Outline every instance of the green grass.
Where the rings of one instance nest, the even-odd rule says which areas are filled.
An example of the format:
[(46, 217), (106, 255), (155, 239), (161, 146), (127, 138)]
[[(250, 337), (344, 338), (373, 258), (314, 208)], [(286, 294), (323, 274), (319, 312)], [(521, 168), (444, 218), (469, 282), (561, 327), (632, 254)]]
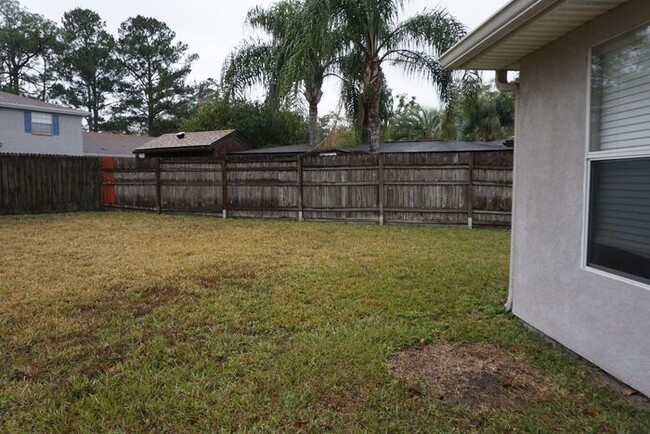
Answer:
[[(231, 220), (132, 213), (0, 217), (0, 431), (299, 431), (367, 432), (387, 431), (642, 432), (650, 432), (650, 414), (631, 406), (614, 392), (593, 380), (596, 368), (550, 344), (501, 310), (507, 288), (509, 231)], [(470, 406), (444, 402), (426, 393), (416, 394), (389, 374), (386, 361), (398, 349), (442, 341), (456, 343), (491, 343), (508, 354), (523, 358), (557, 385), (551, 394), (532, 402), (515, 402), (510, 408), (479, 411)]]

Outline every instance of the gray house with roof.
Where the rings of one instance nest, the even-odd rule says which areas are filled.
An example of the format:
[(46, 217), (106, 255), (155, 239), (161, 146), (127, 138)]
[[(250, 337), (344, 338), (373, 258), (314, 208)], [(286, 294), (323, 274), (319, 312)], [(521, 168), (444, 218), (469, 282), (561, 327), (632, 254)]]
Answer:
[[(517, 93), (515, 137), (513, 215), (509, 306), (517, 317), (645, 394), (650, 396), (650, 2), (646, 0), (513, 0), (441, 57), (441, 64), (450, 69), (497, 70), (498, 88)], [(518, 83), (508, 82), (508, 70), (519, 71)]]
[(30, 98), (20, 96), (5, 92), (0, 92), (0, 153), (56, 154), (67, 155), (83, 155), (82, 120), (88, 113)]

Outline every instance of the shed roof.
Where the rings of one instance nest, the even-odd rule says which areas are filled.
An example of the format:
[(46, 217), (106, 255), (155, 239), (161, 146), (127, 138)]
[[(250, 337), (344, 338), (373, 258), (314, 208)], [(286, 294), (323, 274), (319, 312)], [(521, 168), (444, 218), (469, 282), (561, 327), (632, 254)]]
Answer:
[(207, 149), (216, 146), (217, 142), (237, 132), (237, 130), (231, 129), (229, 130), (223, 130), (199, 132), (194, 132), (184, 133), (184, 138), (179, 138), (177, 134), (173, 133), (163, 135), (157, 138), (151, 140), (145, 144), (136, 148), (134, 152), (139, 152), (146, 153), (147, 151), (160, 150), (204, 149)]
[(440, 61), (443, 67), (451, 69), (509, 70), (518, 70), (521, 59), (547, 45), (597, 17), (629, 1), (630, 0), (513, 0), (478, 27), (441, 56)]
[(133, 156), (133, 151), (137, 148), (152, 140), (152, 137), (103, 132), (83, 132), (83, 150), (85, 155), (100, 156)]
[(276, 155), (281, 155), (285, 154), (288, 155), (301, 154), (306, 153), (311, 151), (312, 149), (311, 145), (307, 143), (308, 144), (298, 144), (274, 147), (254, 149), (243, 151), (238, 151), (231, 154), (238, 155), (265, 155), (269, 154)]
[[(507, 151), (513, 149), (504, 145), (504, 139), (499, 141), (489, 142), (448, 141), (414, 141), (392, 142), (381, 143), (379, 147), (379, 153), (430, 153), (453, 152), (472, 152), (495, 151)], [(369, 152), (369, 147), (367, 144), (355, 147), (341, 149), (342, 152), (352, 153)]]
[(61, 114), (84, 117), (89, 115), (87, 112), (82, 111), (66, 107), (56, 104), (49, 103), (35, 99), (0, 91), (0, 107), (24, 110), (39, 111), (43, 112)]
[[(487, 142), (447, 141), (411, 141), (389, 142), (380, 144), (379, 153), (426, 153), (449, 152), (471, 152), (494, 151), (507, 151), (513, 149), (503, 144), (505, 140), (497, 140), (499, 141)], [(298, 145), (292, 145), (235, 152), (230, 155), (292, 155), (308, 153), (312, 150), (310, 144), (300, 144)], [(369, 151), (369, 145), (362, 145), (353, 147), (325, 150), (321, 152), (352, 153), (364, 153)]]

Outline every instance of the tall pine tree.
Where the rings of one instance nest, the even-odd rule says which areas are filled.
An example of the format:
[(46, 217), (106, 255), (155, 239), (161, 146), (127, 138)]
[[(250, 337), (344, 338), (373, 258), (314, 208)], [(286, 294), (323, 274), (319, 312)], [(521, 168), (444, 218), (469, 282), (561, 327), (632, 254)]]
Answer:
[(191, 93), (191, 88), (186, 84), (186, 80), (191, 71), (191, 64), (199, 57), (194, 54), (188, 54), (188, 45), (176, 41), (176, 35), (165, 23), (150, 17), (137, 16), (129, 19), (120, 25), (117, 46), (117, 57), (125, 73), (124, 79), (119, 85), (120, 102), (115, 108), (114, 113), (127, 122), (131, 129), (151, 135), (157, 135), (175, 127), (174, 114), (178, 107), (186, 103)]
[(118, 64), (114, 54), (115, 40), (106, 30), (106, 24), (97, 13), (87, 9), (76, 8), (63, 15), (61, 36), (65, 48), (59, 61), (57, 69), (63, 81), (53, 89), (52, 94), (71, 106), (86, 110), (91, 114), (87, 119), (89, 131), (99, 131), (104, 120), (102, 115), (108, 106), (110, 94), (116, 90), (119, 74)]

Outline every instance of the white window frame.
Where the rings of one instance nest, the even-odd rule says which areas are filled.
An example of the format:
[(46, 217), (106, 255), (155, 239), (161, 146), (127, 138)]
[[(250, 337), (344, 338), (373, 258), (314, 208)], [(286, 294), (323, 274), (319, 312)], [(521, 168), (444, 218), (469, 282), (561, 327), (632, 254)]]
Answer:
[(636, 29), (650, 26), (650, 20), (639, 25), (618, 33), (589, 47), (588, 53), (586, 89), (587, 93), (586, 116), (585, 161), (583, 196), (584, 201), (583, 208), (582, 244), (581, 253), (581, 269), (585, 271), (638, 287), (650, 291), (650, 284), (646, 283), (601, 269), (593, 267), (588, 264), (589, 229), (591, 210), (591, 200), (592, 162), (611, 160), (618, 160), (634, 158), (650, 158), (650, 145), (597, 151), (591, 151), (592, 109), (591, 105), (592, 99), (592, 57), (594, 48)]

